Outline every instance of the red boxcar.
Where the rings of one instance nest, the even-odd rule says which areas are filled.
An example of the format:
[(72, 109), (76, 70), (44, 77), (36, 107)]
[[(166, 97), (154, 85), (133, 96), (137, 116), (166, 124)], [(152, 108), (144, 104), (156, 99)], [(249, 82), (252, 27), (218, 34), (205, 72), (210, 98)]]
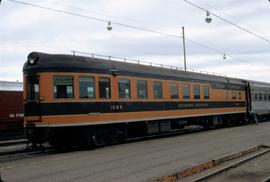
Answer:
[(6, 131), (10, 131), (19, 130), (23, 129), (23, 100), (22, 83), (18, 82), (11, 82), (1, 81), (0, 84), (0, 133), (2, 133)]

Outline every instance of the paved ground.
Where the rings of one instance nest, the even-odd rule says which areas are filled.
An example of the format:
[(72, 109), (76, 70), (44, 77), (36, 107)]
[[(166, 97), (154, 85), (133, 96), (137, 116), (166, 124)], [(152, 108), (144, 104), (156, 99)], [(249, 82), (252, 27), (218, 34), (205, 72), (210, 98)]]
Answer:
[(162, 176), (209, 160), (233, 153), (261, 144), (270, 145), (270, 122), (257, 125), (250, 125), (246, 126), (222, 129), (183, 135), (166, 138), (150, 140), (106, 147), (97, 149), (92, 151), (81, 151), (49, 155), (13, 161), (0, 164), (0, 171), (4, 181), (13, 182), (18, 181), (22, 182), (35, 181), (39, 182), (68, 181), (92, 181), (96, 182), (107, 181), (113, 181), (117, 182), (124, 181), (147, 181), (152, 178)]
[(227, 171), (223, 173), (208, 180), (206, 181), (209, 182), (219, 182), (223, 181), (238, 182), (261, 182), (267, 178), (270, 177), (270, 152), (266, 154), (261, 156), (248, 162), (241, 165), (236, 168)]

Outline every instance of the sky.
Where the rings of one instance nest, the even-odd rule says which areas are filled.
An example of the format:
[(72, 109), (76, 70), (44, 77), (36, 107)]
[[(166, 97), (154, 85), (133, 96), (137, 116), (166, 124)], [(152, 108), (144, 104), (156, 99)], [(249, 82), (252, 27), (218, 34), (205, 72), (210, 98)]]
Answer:
[[(180, 67), (184, 68), (182, 34), (182, 26), (185, 26), (187, 62), (187, 69), (214, 73), (245, 79), (270, 82), (270, 2), (266, 0), (255, 0), (251, 1), (241, 0), (189, 0), (195, 4), (209, 11), (212, 19), (211, 23), (205, 23), (206, 12), (195, 7), (182, 0), (135, 0), (131, 1), (123, 0), (80, 0), (76, 1), (68, 0), (2, 0), (0, 7), (0, 80), (9, 81), (22, 81), (22, 67), (30, 52), (35, 51), (56, 54), (72, 54), (72, 50), (138, 60)], [(17, 3), (17, 1), (30, 3), (40, 6), (104, 20), (100, 21), (47, 10)], [(263, 40), (240, 29), (216, 17), (211, 12), (266, 39)], [(152, 31), (146, 31), (118, 25), (120, 24), (146, 29)], [(107, 31), (107, 21), (112, 21), (112, 31)], [(223, 59), (223, 52), (227, 59)], [(204, 45), (199, 47), (198, 43)], [(175, 35), (170, 36), (165, 34)]]

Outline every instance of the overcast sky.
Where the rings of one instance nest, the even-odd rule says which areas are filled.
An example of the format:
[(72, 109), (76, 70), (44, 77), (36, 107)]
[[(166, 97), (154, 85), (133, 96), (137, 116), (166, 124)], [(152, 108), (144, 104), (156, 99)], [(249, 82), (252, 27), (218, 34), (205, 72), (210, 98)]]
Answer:
[[(208, 24), (205, 21), (206, 12), (198, 9), (181, 0), (135, 0), (131, 1), (125, 0), (72, 0), (21, 0), (38, 5), (102, 19), (157, 31), (181, 36), (181, 27), (185, 25), (186, 38), (226, 53), (227, 59), (223, 59), (222, 54), (199, 46), (189, 41), (186, 42), (187, 62), (187, 68), (224, 74), (231, 77), (270, 82), (270, 43), (255, 37), (213, 16), (212, 22)], [(35, 51), (51, 53), (71, 54), (72, 50), (129, 58), (176, 66), (183, 67), (183, 52), (182, 39), (125, 27), (112, 23), (112, 31), (107, 31), (106, 23), (59, 13), (15, 3), (8, 0), (2, 0), (0, 8), (0, 80), (22, 81), (22, 66), (30, 52)], [(192, 2), (265, 38), (270, 40), (270, 4), (268, 0), (254, 0), (250, 1), (242, 0), (189, 0)]]

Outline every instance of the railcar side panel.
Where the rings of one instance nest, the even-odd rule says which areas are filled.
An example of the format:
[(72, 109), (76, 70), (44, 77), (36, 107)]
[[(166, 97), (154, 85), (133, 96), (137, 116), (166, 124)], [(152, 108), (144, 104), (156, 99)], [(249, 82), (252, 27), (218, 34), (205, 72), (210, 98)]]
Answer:
[[(63, 118), (59, 120), (67, 119), (65, 125), (75, 125), (71, 123), (81, 123), (92, 125), (93, 121), (96, 125), (99, 121), (100, 124), (112, 122), (113, 123), (136, 121), (136, 117), (139, 121), (146, 120), (155, 120), (159, 117), (163, 119), (168, 118), (182, 118), (196, 116), (218, 115), (234, 113), (241, 113), (245, 112), (245, 98), (244, 91), (241, 90), (236, 92), (222, 89), (213, 89), (210, 84), (205, 83), (183, 82), (174, 82), (178, 84), (179, 99), (171, 99), (169, 95), (170, 91), (168, 85), (173, 82), (168, 80), (144, 79), (148, 81), (148, 89), (149, 97), (141, 100), (137, 98), (136, 88), (136, 81), (142, 78), (126, 77), (120, 76), (116, 78), (110, 75), (98, 74), (63, 73), (43, 73), (39, 75), (40, 83), (40, 97), (42, 98), (39, 102), (41, 110), (40, 117), (26, 116), (26, 121), (35, 121), (38, 117), (41, 121), (37, 123), (37, 126), (50, 126), (50, 124), (57, 125), (57, 119), (52, 119), (52, 115), (56, 118)], [(78, 78), (83, 75), (94, 77), (98, 86), (97, 79), (100, 78), (107, 77), (111, 79), (111, 99), (100, 99), (97, 94), (95, 98), (89, 99), (85, 99), (79, 98)], [(56, 76), (72, 76), (74, 80), (74, 98), (67, 98), (55, 99), (53, 93), (53, 78)], [(131, 80), (131, 98), (118, 98), (118, 81), (121, 79), (127, 79)], [(195, 99), (193, 96), (193, 87), (195, 84), (201, 86), (201, 88), (205, 85), (209, 86), (209, 98), (205, 99), (203, 97), (203, 89), (200, 89), (200, 99)], [(153, 96), (153, 81), (162, 81), (164, 97), (160, 99), (155, 99)], [(183, 84), (190, 84), (190, 98), (186, 99), (182, 98), (183, 94), (182, 87)], [(237, 97), (233, 99), (230, 97), (226, 98), (225, 92), (234, 92), (238, 94), (241, 93), (241, 97)], [(124, 115), (119, 120), (116, 113)], [(81, 115), (85, 115), (83, 119), (79, 119)], [(138, 117), (142, 112), (144, 117)], [(30, 105), (28, 110), (33, 110)], [(98, 91), (98, 87), (96, 86), (96, 94)], [(171, 112), (166, 112), (165, 110), (169, 110)], [(127, 114), (132, 112), (135, 114)], [(73, 113), (73, 117), (69, 114)], [(72, 120), (69, 119), (71, 116)]]

